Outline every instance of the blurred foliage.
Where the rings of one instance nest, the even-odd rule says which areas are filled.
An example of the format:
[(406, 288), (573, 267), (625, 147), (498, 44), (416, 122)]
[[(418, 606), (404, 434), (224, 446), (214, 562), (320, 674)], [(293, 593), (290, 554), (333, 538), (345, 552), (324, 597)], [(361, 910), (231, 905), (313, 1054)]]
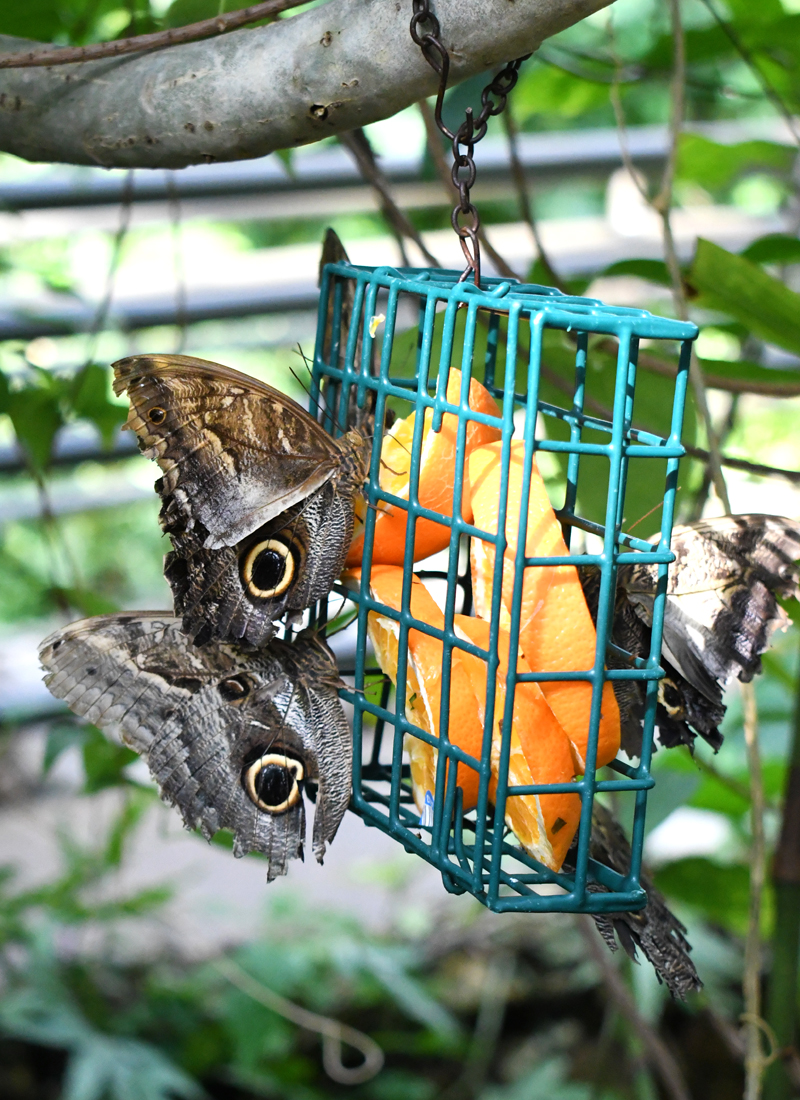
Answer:
[[(63, 834), (60, 872), (32, 885), (20, 884), (9, 869), (0, 882), (0, 1095), (11, 1100), (153, 1100), (204, 1095), (226, 1100), (265, 1096), (305, 1100), (346, 1095), (365, 1100), (529, 1100), (645, 1100), (658, 1094), (633, 1031), (603, 990), (572, 919), (493, 918), (459, 902), (434, 918), (416, 914), (416, 932), (394, 926), (381, 936), (345, 917), (306, 906), (273, 910), (261, 935), (233, 952), (239, 965), (263, 984), (317, 1012), (329, 1013), (372, 1035), (387, 1052), (387, 1068), (371, 1083), (350, 1090), (326, 1080), (317, 1037), (299, 1030), (226, 983), (213, 965), (184, 958), (172, 942), (133, 962), (117, 949), (134, 928), (141, 938), (169, 921), (170, 890), (160, 886), (128, 891), (122, 875), (133, 841), (156, 801), (131, 752), (61, 713), (48, 721), (35, 797), (58, 790), (58, 775), (74, 764), (80, 796), (92, 807), (116, 798), (116, 818), (88, 847)], [(0, 349), (0, 443), (18, 442), (24, 463), (2, 486), (10, 510), (0, 529), (0, 624), (13, 631), (122, 607), (167, 605), (151, 472), (139, 459), (86, 463), (66, 472), (53, 463), (54, 447), (67, 424), (92, 433), (108, 448), (126, 414), (111, 392), (106, 357), (78, 337), (52, 344), (8, 341)], [(647, 823), (656, 852), (660, 825), (679, 810), (694, 841), (709, 832), (708, 849), (659, 858), (655, 880), (687, 924), (706, 991), (686, 1006), (669, 1005), (647, 966), (624, 969), (639, 1009), (675, 1050), (693, 1096), (723, 1100), (741, 1095), (741, 1069), (720, 1037), (719, 1018), (734, 1027), (741, 1009), (742, 936), (747, 924), (750, 796), (738, 699), (732, 691), (721, 753), (658, 752)], [(797, 208), (796, 147), (780, 137), (779, 114), (800, 115), (800, 16), (788, 0), (685, 0), (688, 123), (753, 120), (752, 133), (692, 129), (681, 136), (676, 169), (678, 201), (784, 212)], [(667, 122), (673, 53), (667, 6), (654, 0), (618, 0), (613, 6), (546, 42), (524, 66), (510, 106), (523, 132), (616, 126), (609, 92), (616, 82), (628, 126)], [(797, 360), (775, 357), (800, 354), (800, 241), (790, 230), (764, 235), (737, 253), (702, 240), (682, 271), (693, 315), (718, 342), (700, 365), (708, 377), (758, 385), (798, 380)], [(238, 0), (30, 0), (0, 6), (0, 32), (47, 42), (82, 44), (181, 25), (239, 6)], [(104, 283), (113, 247), (104, 234), (0, 245), (1, 288), (77, 301)], [(712, 386), (713, 410), (726, 454), (797, 469), (797, 400), (736, 396)], [(770, 842), (777, 834), (798, 673), (798, 631), (794, 627), (767, 656), (757, 684)], [(182, 228), (187, 263), (202, 263), (212, 245), (238, 251), (317, 242), (324, 224), (311, 209), (307, 218)], [(531, 197), (540, 218), (603, 213), (606, 179), (544, 182)], [(641, 536), (657, 530), (664, 465), (637, 459), (628, 479), (625, 524)], [(548, 331), (541, 397), (553, 406), (569, 404), (576, 351), (568, 336)], [(640, 369), (634, 417), (636, 425), (661, 434), (668, 430), (672, 383), (663, 373)], [(648, 255), (610, 264), (603, 278), (641, 280), (656, 311), (671, 312), (666, 265)], [(236, 364), (300, 394), (290, 372), (301, 364), (288, 330), (284, 349), (237, 352)], [(596, 416), (610, 407), (614, 348), (592, 339), (587, 390)], [(581, 462), (578, 507), (588, 519), (603, 521), (606, 476), (602, 459)], [(702, 466), (682, 463), (679, 519), (700, 515), (709, 495)], [(145, 229), (129, 233), (120, 257), (147, 267), (164, 249), (165, 234)], [(731, 484), (757, 486), (770, 511), (797, 512), (796, 494), (782, 504), (782, 481), (736, 474)], [(450, 123), (479, 102), (483, 76), (450, 90), (444, 111)], [(379, 216), (360, 212), (332, 220), (345, 240), (385, 232)], [(416, 334), (398, 336), (391, 371), (412, 376)], [(514, 201), (495, 198), (480, 205), (486, 224), (518, 219)], [(542, 453), (541, 466), (555, 501), (564, 489), (564, 465)], [(409, 211), (418, 229), (444, 228), (450, 215), (439, 207)], [(80, 488), (111, 502), (99, 510), (71, 508), (68, 498)], [(683, 439), (702, 448), (705, 436), (691, 399)], [(130, 350), (124, 333), (103, 335), (118, 356)], [(511, 957), (514, 975), (501, 997), (496, 976)], [(762, 931), (772, 936), (773, 896), (767, 892)], [(543, 427), (550, 438), (562, 438), (560, 421), (547, 415)], [(582, 294), (589, 279), (580, 275), (566, 287)], [(28, 736), (8, 726), (3, 746)], [(493, 1011), (500, 1021), (494, 1039), (485, 1031)], [(422, 174), (435, 178), (429, 157)]]

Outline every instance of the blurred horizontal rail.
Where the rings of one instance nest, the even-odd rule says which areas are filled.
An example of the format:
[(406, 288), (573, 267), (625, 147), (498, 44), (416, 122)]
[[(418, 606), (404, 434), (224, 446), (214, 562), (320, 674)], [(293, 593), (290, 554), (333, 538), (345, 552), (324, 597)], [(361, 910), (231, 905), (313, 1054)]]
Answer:
[[(180, 311), (173, 300), (130, 300), (123, 305), (112, 306), (105, 328), (129, 332), (166, 325), (194, 324), (202, 321), (232, 319), (254, 316), (316, 310), (318, 299), (317, 287), (313, 284), (304, 283), (293, 287), (268, 287), (250, 290), (239, 288), (206, 293), (193, 291)], [(97, 309), (95, 305), (67, 299), (64, 303), (29, 311), (0, 309), (0, 340), (31, 340), (42, 336), (53, 337), (66, 336), (93, 331), (96, 323)]]
[[(345, 188), (364, 182), (354, 162), (342, 146), (294, 156), (291, 170), (275, 155), (253, 160), (194, 166), (172, 171), (161, 169), (109, 170), (89, 168), (58, 167), (33, 178), (0, 184), (0, 210), (7, 213), (116, 204), (129, 200), (140, 203), (220, 197), (290, 193)], [(523, 168), (535, 177), (537, 184), (579, 176), (605, 178), (622, 163), (618, 132), (614, 127), (518, 135), (519, 153)], [(694, 125), (688, 129), (727, 144), (753, 137), (789, 140), (779, 120), (758, 119)], [(631, 158), (642, 171), (659, 168), (666, 154), (668, 135), (664, 125), (629, 127), (626, 136)], [(478, 164), (480, 182), (509, 182), (510, 163), (506, 141), (489, 136), (481, 146)], [(381, 169), (392, 184), (421, 182), (424, 163), (421, 156), (394, 152), (380, 157)], [(437, 179), (436, 184), (442, 204), (445, 200)]]
[[(175, 171), (139, 169), (128, 172), (121, 170), (58, 168), (39, 178), (0, 184), (0, 211), (11, 212), (116, 204), (129, 200), (137, 203), (244, 195), (283, 194), (312, 190), (331, 190), (363, 183), (360, 173), (345, 149), (339, 146), (311, 154), (295, 156), (291, 172), (276, 155), (247, 161), (195, 166)], [(611, 128), (544, 134), (520, 135), (520, 155), (524, 168), (536, 174), (537, 179), (572, 177), (576, 174), (606, 176), (622, 163), (617, 130)], [(628, 132), (632, 157), (643, 170), (660, 165), (665, 155), (667, 136), (663, 126), (632, 127)], [(507, 179), (511, 167), (504, 140), (488, 138), (480, 148), (480, 180)], [(382, 169), (391, 183), (419, 182), (424, 162), (418, 155), (394, 154), (380, 157)], [(436, 185), (443, 204), (444, 198), (437, 180)]]

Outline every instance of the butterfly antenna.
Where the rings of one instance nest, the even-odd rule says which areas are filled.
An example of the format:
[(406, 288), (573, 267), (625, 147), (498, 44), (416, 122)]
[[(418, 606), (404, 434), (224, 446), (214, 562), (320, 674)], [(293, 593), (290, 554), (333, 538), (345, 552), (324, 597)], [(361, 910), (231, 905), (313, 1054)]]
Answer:
[[(634, 522), (628, 529), (629, 532), (639, 525), (651, 515), (663, 507), (663, 501), (659, 501), (656, 505)], [(678, 486), (675, 493), (677, 493), (683, 487)]]
[[(306, 381), (304, 381), (291, 365), (289, 369), (292, 375), (309, 399), (309, 411), (313, 411), (315, 415), (320, 411), (320, 407), (318, 399), (313, 399), (311, 391)], [(295, 351), (302, 359), (309, 376), (312, 376), (312, 371), (309, 365), (310, 361), (304, 353), (300, 344), (298, 343)]]

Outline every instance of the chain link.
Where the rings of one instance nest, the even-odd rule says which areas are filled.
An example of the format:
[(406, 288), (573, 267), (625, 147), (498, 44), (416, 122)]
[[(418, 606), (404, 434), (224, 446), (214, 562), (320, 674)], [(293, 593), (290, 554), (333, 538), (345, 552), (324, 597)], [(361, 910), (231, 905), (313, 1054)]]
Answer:
[(413, 0), (413, 13), (410, 26), (411, 38), (420, 48), (427, 62), (440, 77), (434, 114), (437, 128), (452, 143), (453, 163), (451, 178), (459, 197), (451, 215), (451, 223), (459, 239), (467, 265), (459, 281), (472, 277), (476, 286), (480, 286), (481, 261), (479, 240), (480, 222), (479, 213), (470, 198), (470, 191), (476, 180), (476, 168), (474, 160), (474, 147), (486, 134), (489, 118), (502, 112), (506, 108), (507, 98), (517, 81), (520, 65), (530, 54), (508, 63), (483, 90), (481, 96), (481, 108), (476, 118), (471, 107), (466, 109), (464, 120), (455, 132), (451, 131), (443, 121), (442, 110), (449, 74), (450, 61), (448, 52), (441, 41), (440, 22), (430, 9), (430, 0)]

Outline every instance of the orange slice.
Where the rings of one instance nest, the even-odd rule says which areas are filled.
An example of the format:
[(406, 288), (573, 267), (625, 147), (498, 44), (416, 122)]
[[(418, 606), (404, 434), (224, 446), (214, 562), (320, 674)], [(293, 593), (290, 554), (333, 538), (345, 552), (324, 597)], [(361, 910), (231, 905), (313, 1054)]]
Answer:
[[(569, 782), (574, 778), (574, 765), (569, 740), (538, 684), (519, 681), (515, 686), (508, 778), (509, 786)], [(559, 870), (580, 822), (581, 802), (579, 793), (570, 793), (509, 796), (505, 806), (505, 820), (527, 852), (553, 870)], [(501, 747), (501, 731), (505, 706), (508, 663), (509, 635), (501, 629), (498, 637), (499, 665), (496, 682), (492, 742), (492, 780), (490, 786), (490, 799), (495, 800)], [(467, 667), (478, 703), (482, 726), (485, 722), (487, 694), (487, 662), (472, 654), (461, 652), (460, 657)], [(453, 626), (459, 635), (488, 652), (490, 637), (490, 624), (482, 619), (456, 615)], [(523, 658), (517, 665), (519, 674), (531, 671)]]
[[(442, 690), (443, 642), (412, 628), (408, 633), (408, 653), (406, 695), (406, 713), (409, 719), (429, 734), (439, 736)], [(479, 760), (481, 756), (483, 729), (472, 685), (463, 660), (464, 653), (454, 648), (451, 663), (448, 735), (450, 742)], [(406, 737), (406, 748), (409, 754), (415, 802), (422, 814), (426, 791), (434, 795), (438, 752), (434, 747), (415, 737)], [(368, 617), (368, 629), (381, 667), (396, 685), (399, 641), (399, 624), (386, 616), (371, 611)], [(372, 597), (399, 612), (401, 606), (403, 570), (396, 566), (377, 565), (371, 569), (370, 586)], [(416, 618), (439, 629), (444, 629), (444, 615), (420, 579), (413, 577), (409, 611)], [(473, 809), (477, 800), (479, 775), (476, 770), (460, 762), (456, 779), (463, 792), (464, 810)]]
[[(449, 517), (453, 516), (458, 415), (444, 413), (440, 432), (432, 432), (433, 409), (425, 409), (420, 459), (418, 496), (421, 505)], [(411, 454), (416, 413), (412, 413), (407, 419), (397, 420), (382, 442), (380, 482), (382, 489), (408, 501)], [(408, 514), (406, 510), (385, 502), (380, 504), (375, 526), (372, 561), (377, 564), (403, 565)], [(450, 527), (425, 518), (418, 518), (415, 529), (414, 560), (418, 561), (449, 547)], [(476, 448), (500, 438), (500, 429), (469, 420), (466, 427), (465, 457)], [(500, 417), (500, 410), (489, 392), (476, 379), (470, 379), (469, 406), (475, 412)], [(461, 399), (461, 371), (451, 368), (446, 393), (448, 402), (458, 405)], [(363, 557), (363, 532), (353, 540), (346, 562), (347, 567), (359, 566)], [(462, 513), (467, 521), (471, 520), (470, 494), (465, 460)]]
[[(535, 671), (586, 671), (595, 664), (596, 631), (574, 565), (526, 567), (523, 581), (519, 645), (530, 668)], [(584, 681), (542, 682), (541, 689), (572, 744), (577, 772), (585, 770), (592, 691), (591, 684)], [(495, 442), (474, 450), (468, 459), (474, 525), (492, 535), (497, 534), (501, 483), (501, 443)], [(531, 474), (525, 556), (566, 556), (568, 551), (534, 459)], [(523, 478), (524, 442), (511, 441), (506, 522), (507, 547), (503, 564), (501, 626), (509, 628)], [(472, 539), (471, 562), (476, 613), (483, 618), (490, 619), (495, 550), (493, 543)], [(596, 764), (600, 767), (615, 758), (620, 744), (620, 714), (611, 683), (604, 684)]]
[[(516, 686), (508, 783), (512, 785), (572, 781), (574, 768), (569, 742), (538, 685), (522, 682)], [(506, 801), (505, 820), (528, 852), (553, 870), (559, 870), (580, 821), (580, 799), (577, 793), (515, 796)], [(486, 713), (487, 663), (480, 658), (460, 650), (452, 650), (449, 738), (452, 742), (480, 760)], [(428, 733), (438, 736), (441, 699), (442, 642), (412, 628), (408, 635), (406, 705), (408, 717)], [(406, 737), (415, 803), (422, 814), (426, 792), (435, 793), (438, 750), (416, 737)], [(397, 684), (399, 623), (372, 611), (368, 618), (369, 633), (381, 667)], [(495, 798), (508, 662), (508, 635), (502, 631), (499, 638), (500, 660), (493, 726), (491, 799)], [(373, 569), (370, 588), (375, 598), (395, 609), (400, 609), (403, 575), (400, 567), (378, 566)], [(414, 577), (409, 608), (414, 616), (443, 630), (445, 617), (421, 581)], [(458, 614), (454, 619), (456, 634), (488, 651), (489, 623)], [(462, 789), (464, 810), (472, 809), (477, 802), (478, 772), (459, 763), (458, 782)], [(520, 659), (519, 672), (529, 672), (527, 664)]]

